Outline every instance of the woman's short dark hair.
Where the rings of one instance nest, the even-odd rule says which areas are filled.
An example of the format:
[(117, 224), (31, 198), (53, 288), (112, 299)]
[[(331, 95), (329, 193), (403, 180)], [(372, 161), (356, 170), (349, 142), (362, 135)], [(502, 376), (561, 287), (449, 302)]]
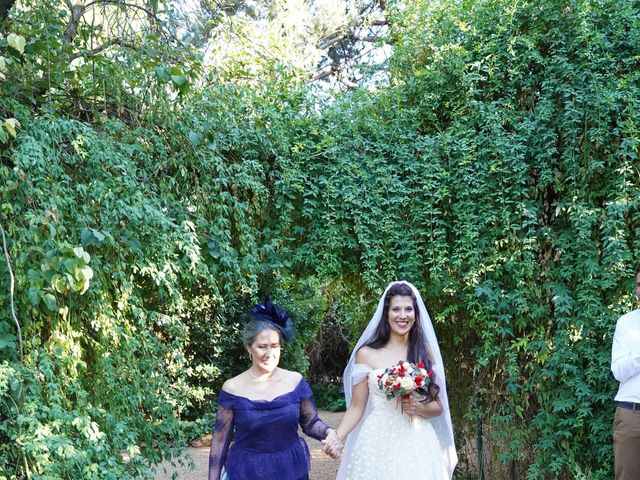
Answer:
[(277, 332), (279, 336), (279, 340), (282, 344), (283, 336), (280, 330), (272, 323), (268, 321), (264, 320), (249, 320), (246, 324), (243, 330), (242, 335), (242, 340), (244, 345), (248, 346), (252, 345), (255, 341), (256, 337), (262, 332), (266, 330), (272, 330)]
[(381, 348), (388, 342), (390, 335), (390, 329), (388, 321), (388, 317), (391, 300), (397, 296), (406, 296), (412, 298), (415, 318), (415, 321), (409, 333), (409, 345), (407, 355), (407, 361), (415, 363), (420, 362), (432, 362), (427, 348), (421, 334), (420, 315), (416, 297), (411, 288), (407, 283), (399, 282), (392, 285), (388, 290), (384, 298), (382, 315), (377, 327), (372, 337), (364, 344), (375, 349)]
[(636, 277), (639, 273), (640, 275), (640, 262), (636, 267)]

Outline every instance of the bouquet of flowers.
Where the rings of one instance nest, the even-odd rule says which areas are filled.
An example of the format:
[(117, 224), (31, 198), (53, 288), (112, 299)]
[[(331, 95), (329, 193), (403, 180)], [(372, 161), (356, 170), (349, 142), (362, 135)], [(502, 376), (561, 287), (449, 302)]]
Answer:
[(426, 366), (422, 361), (416, 364), (400, 361), (377, 376), (379, 388), (384, 391), (388, 400), (399, 397), (407, 397), (414, 392), (424, 398), (430, 398), (428, 388), (435, 375), (431, 367), (430, 361)]

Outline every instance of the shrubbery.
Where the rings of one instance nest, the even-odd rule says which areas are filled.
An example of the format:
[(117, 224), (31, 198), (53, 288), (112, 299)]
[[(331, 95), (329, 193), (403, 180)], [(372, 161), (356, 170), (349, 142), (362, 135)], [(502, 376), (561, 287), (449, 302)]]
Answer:
[[(389, 65), (391, 86), (376, 92), (356, 91), (325, 102), (300, 83), (296, 73), (273, 64), (269, 79), (234, 78), (203, 68), (198, 57), (149, 36), (145, 49), (92, 52), (81, 33), (74, 43), (63, 42), (65, 19), (47, 4), (29, 1), (6, 28), (26, 41), (0, 41), (0, 57), (5, 58), (0, 105), (2, 123), (0, 214), (15, 280), (15, 306), (24, 344), (24, 360), (17, 353), (18, 334), (9, 308), (3, 308), (0, 335), (0, 478), (150, 478), (149, 466), (174, 454), (186, 437), (207, 428), (221, 381), (247, 367), (239, 333), (250, 305), (267, 293), (292, 312), (299, 330), (296, 342), (286, 347), (282, 365), (334, 383), (353, 343), (375, 308), (373, 304), (388, 281), (404, 277), (423, 291), (445, 354), (457, 440), (471, 440), (481, 420), (485, 434), (485, 469), (490, 478), (609, 478), (612, 466), (610, 430), (615, 384), (608, 372), (610, 342), (616, 316), (632, 308), (632, 271), (640, 245), (639, 146), (638, 9), (632, 1), (598, 2), (415, 2), (390, 10), (395, 51)], [(10, 305), (7, 263), (1, 262), (0, 304)], [(339, 406), (335, 383), (317, 390), (322, 404)], [(475, 468), (472, 449), (462, 449), (460, 475)], [(81, 69), (62, 62), (80, 52), (86, 60)]]

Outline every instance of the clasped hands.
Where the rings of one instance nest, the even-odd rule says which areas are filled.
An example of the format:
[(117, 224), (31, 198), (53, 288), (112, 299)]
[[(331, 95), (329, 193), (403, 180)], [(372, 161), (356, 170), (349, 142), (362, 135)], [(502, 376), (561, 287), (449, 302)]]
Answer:
[(323, 446), (323, 452), (328, 455), (335, 459), (340, 457), (342, 451), (343, 445), (338, 436), (336, 430), (332, 429), (329, 429), (326, 438), (322, 440)]

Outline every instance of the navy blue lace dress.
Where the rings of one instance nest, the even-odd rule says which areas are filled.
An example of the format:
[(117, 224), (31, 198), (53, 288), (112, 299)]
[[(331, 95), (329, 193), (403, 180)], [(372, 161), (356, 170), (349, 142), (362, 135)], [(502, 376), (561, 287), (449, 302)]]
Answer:
[[(209, 480), (220, 480), (223, 466), (230, 480), (307, 480), (310, 467), (310, 454), (307, 444), (298, 434), (298, 423), (304, 433), (313, 438), (321, 440), (326, 437), (329, 426), (320, 420), (312, 396), (312, 391), (303, 377), (294, 390), (270, 400), (251, 400), (241, 396), (237, 396), (222, 390), (219, 395), (216, 421), (209, 459)], [(231, 436), (235, 432), (234, 444), (230, 447)]]

